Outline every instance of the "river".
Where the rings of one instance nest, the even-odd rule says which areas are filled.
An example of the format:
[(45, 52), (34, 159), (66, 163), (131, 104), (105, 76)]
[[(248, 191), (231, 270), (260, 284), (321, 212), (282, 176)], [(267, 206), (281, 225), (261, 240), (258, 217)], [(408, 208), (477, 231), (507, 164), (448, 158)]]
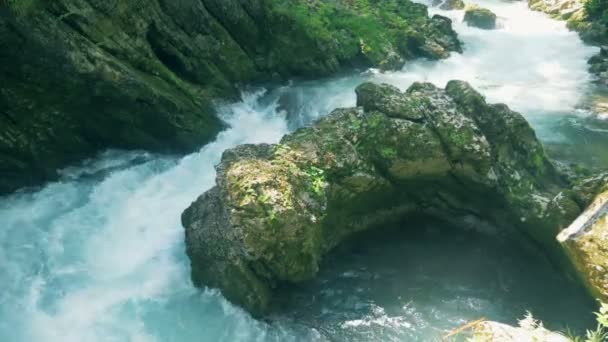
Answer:
[(0, 198), (0, 341), (403, 341), (430, 341), (439, 338), (446, 330), (482, 316), (514, 324), (528, 309), (554, 327), (580, 329), (592, 324), (592, 304), (580, 288), (568, 281), (535, 251), (513, 245), (487, 234), (447, 231), (438, 223), (420, 222), (421, 234), (408, 238), (383, 240), (337, 253), (326, 261), (319, 279), (296, 290), (285, 309), (264, 321), (257, 321), (224, 300), (216, 290), (195, 290), (190, 282), (180, 214), (197, 196), (214, 185), (214, 167), (225, 149), (244, 143), (277, 142), (283, 135), (328, 113), (336, 107), (355, 105), (354, 87), (365, 80), (391, 83), (405, 90), (413, 81), (428, 81), (443, 86), (450, 79), (467, 80), (493, 102), (504, 102), (530, 119), (544, 143), (579, 146), (556, 128), (585, 114), (579, 109), (594, 90), (585, 62), (598, 49), (584, 45), (575, 33), (567, 31), (565, 24), (528, 10), (523, 1), (476, 0), (499, 15), (500, 29), (487, 31), (469, 27), (461, 23), (463, 12), (430, 10), (453, 18), (454, 26), (465, 45), (465, 52), (441, 61), (419, 61), (407, 64), (402, 71), (385, 73), (370, 70), (320, 81), (296, 82), (272, 90), (254, 89), (244, 92), (242, 102), (220, 106), (220, 112), (230, 127), (198, 152), (181, 158), (138, 152), (109, 151), (78, 166), (64, 169), (61, 181)]

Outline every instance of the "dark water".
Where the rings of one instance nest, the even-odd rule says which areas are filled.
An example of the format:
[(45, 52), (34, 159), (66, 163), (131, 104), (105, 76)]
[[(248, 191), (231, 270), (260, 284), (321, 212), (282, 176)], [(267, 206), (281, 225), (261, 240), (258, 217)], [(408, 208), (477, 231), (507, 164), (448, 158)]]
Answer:
[(446, 225), (439, 221), (419, 219), (387, 228), (379, 232), (366, 234), (358, 241), (333, 253), (324, 263), (319, 278), (285, 295), (284, 314), (296, 322), (316, 328), (329, 341), (422, 341), (439, 340), (447, 332), (468, 322), (484, 317), (488, 319), (514, 324), (529, 311), (537, 318), (543, 320), (548, 328), (565, 330), (570, 329), (581, 332), (593, 326), (595, 303), (580, 286), (569, 280), (547, 260), (545, 256), (515, 233), (479, 232)]

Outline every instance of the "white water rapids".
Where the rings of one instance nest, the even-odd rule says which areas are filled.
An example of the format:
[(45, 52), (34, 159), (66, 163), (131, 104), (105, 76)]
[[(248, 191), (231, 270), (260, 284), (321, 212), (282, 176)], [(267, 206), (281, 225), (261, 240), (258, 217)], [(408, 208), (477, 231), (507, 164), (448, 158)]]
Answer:
[[(242, 102), (222, 107), (222, 115), (231, 126), (198, 152), (179, 159), (134, 152), (108, 152), (81, 166), (65, 170), (62, 180), (35, 191), (26, 191), (0, 199), (0, 341), (262, 341), (361, 340), (431, 340), (433, 331), (440, 333), (446, 323), (461, 323), (476, 315), (495, 315), (495, 319), (513, 320), (524, 315), (520, 307), (504, 309), (502, 300), (479, 302), (475, 287), (458, 294), (462, 300), (458, 310), (441, 295), (430, 296), (426, 303), (431, 310), (419, 310), (412, 304), (387, 314), (388, 309), (367, 299), (366, 309), (358, 310), (358, 305), (346, 316), (334, 315), (330, 331), (324, 326), (300, 322), (288, 314), (269, 323), (254, 320), (241, 310), (228, 303), (215, 291), (194, 289), (189, 280), (189, 263), (184, 251), (184, 236), (179, 215), (195, 198), (214, 185), (214, 167), (225, 149), (244, 143), (276, 142), (291, 129), (310, 122), (337, 107), (355, 105), (354, 87), (365, 80), (392, 83), (405, 90), (413, 81), (428, 81), (443, 86), (451, 78), (469, 81), (492, 102), (502, 102), (521, 112), (534, 122), (573, 113), (590, 88), (586, 61), (597, 49), (584, 46), (576, 34), (568, 31), (564, 23), (551, 20), (542, 14), (529, 11), (524, 2), (474, 1), (494, 11), (500, 18), (500, 29), (488, 31), (467, 27), (461, 23), (463, 11), (432, 11), (453, 18), (454, 26), (465, 45), (465, 53), (438, 62), (424, 61), (407, 64), (403, 71), (381, 74), (372, 72), (315, 82), (296, 83), (264, 94), (262, 90), (245, 94)], [(333, 288), (329, 280), (329, 288), (321, 286), (321, 290), (351, 298), (357, 289)], [(289, 119), (277, 109), (279, 96), (288, 99)], [(440, 280), (429, 277), (422, 286), (433, 286)]]

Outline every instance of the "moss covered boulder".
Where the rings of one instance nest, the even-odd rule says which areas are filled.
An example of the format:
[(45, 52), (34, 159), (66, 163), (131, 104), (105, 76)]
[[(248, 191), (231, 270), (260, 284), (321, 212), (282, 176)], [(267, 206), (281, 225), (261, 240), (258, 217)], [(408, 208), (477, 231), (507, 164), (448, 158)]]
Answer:
[(388, 68), (399, 68), (407, 61), (418, 57), (442, 58), (462, 49), (448, 18), (439, 17), (429, 18), (426, 6), (406, 0), (381, 1), (371, 6), (368, 1), (264, 0), (107, 0), (9, 0), (0, 3), (0, 138), (0, 194), (54, 177), (58, 168), (106, 148), (127, 148), (166, 152), (192, 151), (213, 138), (224, 126), (214, 113), (212, 102), (217, 99), (237, 99), (240, 84), (294, 77), (316, 77), (333, 73), (341, 68), (358, 66)]
[(496, 28), (497, 16), (492, 12), (488, 9), (483, 8), (476, 6), (470, 6), (465, 9), (464, 21), (467, 25), (479, 28), (488, 30)]
[(558, 240), (562, 244), (578, 270), (581, 277), (593, 295), (597, 298), (604, 302), (608, 302), (608, 176), (596, 177), (595, 180), (601, 180), (603, 186), (599, 187), (605, 191), (597, 196), (583, 214), (579, 217), (566, 229), (558, 235)]
[(356, 237), (358, 233), (395, 220), (407, 219), (409, 215), (428, 215), (456, 223), (475, 222), (507, 228), (516, 227), (546, 246), (556, 258), (564, 257), (555, 238), (559, 230), (569, 224), (582, 210), (564, 189), (566, 185), (547, 158), (532, 129), (521, 115), (500, 104), (491, 105), (465, 82), (451, 81), (444, 90), (427, 83), (415, 83), (404, 93), (391, 86), (366, 83), (357, 88), (358, 107), (337, 110), (310, 127), (299, 130), (285, 137), (277, 145), (244, 145), (225, 152), (217, 170), (217, 185), (198, 199), (181, 215), (186, 234), (187, 252), (192, 264), (192, 279), (196, 285), (219, 288), (228, 299), (257, 315), (265, 314), (272, 307), (273, 295), (277, 288), (311, 279), (317, 274), (322, 257), (346, 239)]

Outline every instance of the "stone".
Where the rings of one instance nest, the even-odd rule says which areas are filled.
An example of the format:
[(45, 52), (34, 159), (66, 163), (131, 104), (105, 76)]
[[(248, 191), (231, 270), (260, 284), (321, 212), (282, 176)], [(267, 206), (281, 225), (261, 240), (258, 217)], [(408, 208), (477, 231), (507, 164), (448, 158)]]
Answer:
[[(578, 270), (581, 277), (593, 295), (600, 300), (604, 302), (608, 302), (608, 192), (603, 192), (595, 198), (595, 199), (582, 215), (575, 220), (569, 227), (561, 232), (558, 236), (558, 241), (562, 244)], [(604, 189), (608, 189), (608, 183), (605, 183)]]
[(195, 285), (219, 288), (229, 300), (243, 307), (255, 316), (262, 316), (272, 310), (275, 290), (316, 277), (323, 256), (347, 239), (357, 238), (357, 233), (397, 220), (406, 220), (409, 215), (427, 215), (458, 224), (476, 221), (506, 230), (516, 228), (545, 247), (558, 263), (566, 263), (566, 257), (555, 238), (560, 229), (573, 221), (582, 210), (568, 191), (569, 184), (547, 158), (532, 129), (523, 117), (501, 104), (488, 105), (482, 95), (465, 82), (451, 81), (444, 90), (427, 83), (415, 83), (404, 93), (392, 86), (365, 83), (356, 88), (358, 108), (338, 109), (312, 126), (298, 130), (286, 136), (276, 145), (243, 145), (225, 152), (217, 169), (216, 186), (200, 196), (182, 215), (182, 223), (185, 228), (187, 252), (192, 266), (192, 278)]
[(445, 10), (461, 10), (465, 8), (465, 4), (463, 0), (445, 0), (439, 7), (440, 9)]
[(497, 16), (494, 13), (487, 9), (476, 6), (470, 6), (465, 9), (464, 22), (471, 26), (479, 28), (488, 30), (497, 28), (496, 27)]
[(562, 334), (548, 330), (542, 326), (542, 324), (530, 318), (520, 321), (520, 326), (516, 327), (497, 322), (489, 321), (485, 321), (475, 326), (473, 330), (473, 336), (472, 341), (481, 342), (571, 342), (571, 340)]

